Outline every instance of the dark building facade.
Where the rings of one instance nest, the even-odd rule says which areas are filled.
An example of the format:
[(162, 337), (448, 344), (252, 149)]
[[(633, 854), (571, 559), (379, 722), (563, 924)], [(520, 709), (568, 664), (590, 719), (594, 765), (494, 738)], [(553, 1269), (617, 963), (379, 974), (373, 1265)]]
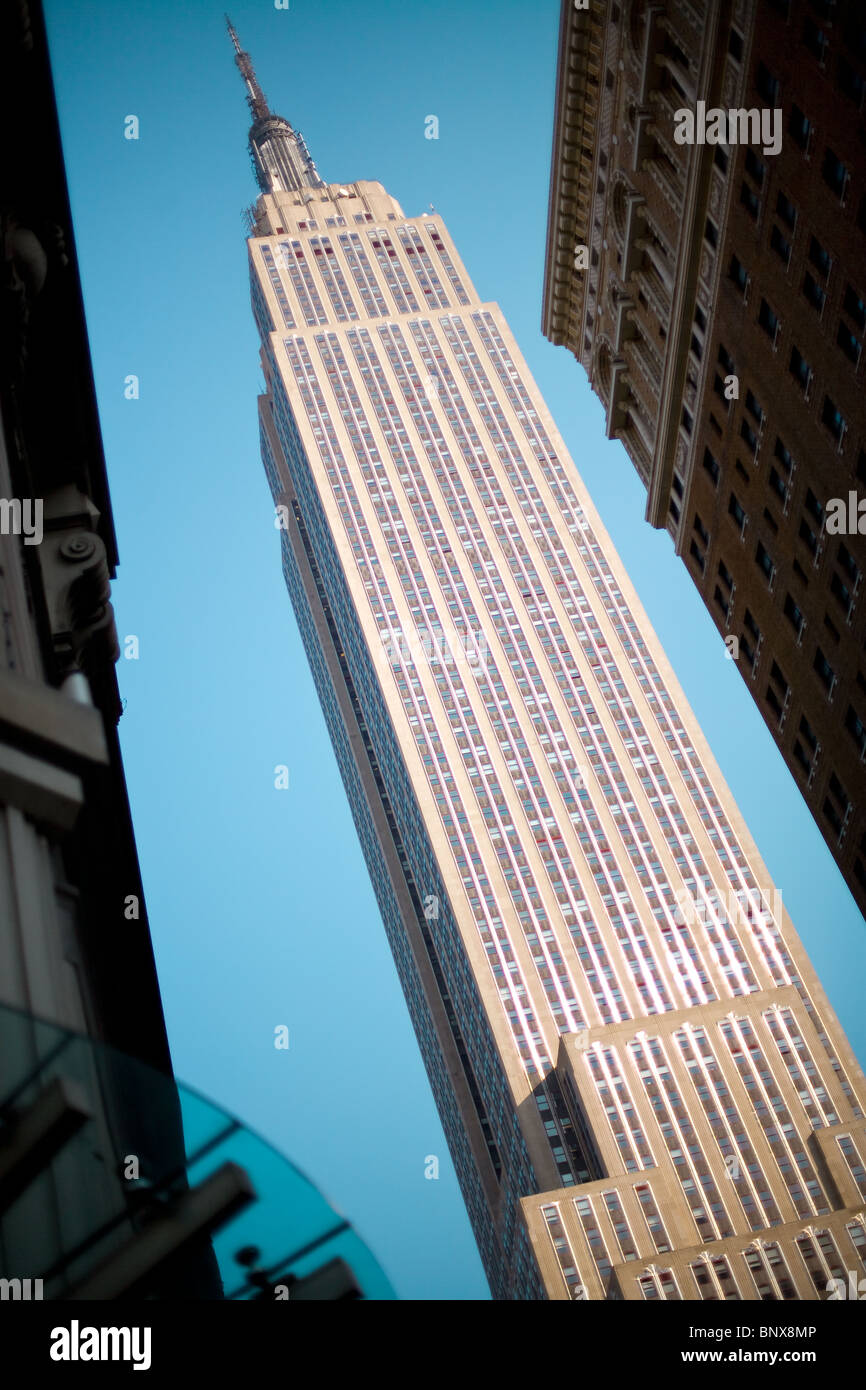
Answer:
[[(0, 685), (0, 1270), (6, 1279), (41, 1278), (45, 1298), (70, 1296), (99, 1259), (127, 1243), (144, 1215), (140, 1183), (123, 1177), (124, 1158), (134, 1154), (144, 1185), (184, 1168), (184, 1145), (117, 734), (121, 708), (115, 666), (120, 650), (109, 593), (117, 554), (43, 18), (39, 5), (6, 6), (0, 21), (0, 116), (4, 154), (0, 198), (0, 601), (3, 622)], [(163, 1279), (161, 1293), (219, 1296), (221, 1289), (211, 1254)], [(103, 1241), (92, 1242), (93, 1231), (114, 1222)]]
[(543, 316), (544, 333), (573, 351), (606, 409), (608, 437), (620, 438), (647, 489), (646, 520), (667, 530), (714, 619), (861, 909), (866, 908), (866, 612), (861, 596), (866, 540), (857, 527), (857, 502), (866, 496), (866, 420), (863, 345), (866, 334), (866, 12), (847, 0), (676, 0), (611, 2), (580, 9), (567, 2), (562, 8)]

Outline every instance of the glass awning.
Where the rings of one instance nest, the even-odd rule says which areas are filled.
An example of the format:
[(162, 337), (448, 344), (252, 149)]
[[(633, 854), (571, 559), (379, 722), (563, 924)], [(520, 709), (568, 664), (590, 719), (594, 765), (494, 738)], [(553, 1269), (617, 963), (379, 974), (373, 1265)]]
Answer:
[(382, 1268), (348, 1221), (289, 1160), (220, 1107), (143, 1062), (92, 1039), (51, 1025), (24, 1012), (0, 1005), (0, 1278), (40, 1280), (43, 1299), (101, 1298), (392, 1299), (396, 1296)]

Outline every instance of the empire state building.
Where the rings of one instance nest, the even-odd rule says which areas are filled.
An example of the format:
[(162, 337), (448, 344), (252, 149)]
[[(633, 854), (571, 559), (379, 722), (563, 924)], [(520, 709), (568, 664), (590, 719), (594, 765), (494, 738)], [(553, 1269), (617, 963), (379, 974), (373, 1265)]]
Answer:
[(259, 190), (246, 245), (266, 390), (258, 400), (262, 455), (281, 529), (283, 570), (423, 1058), (494, 1297), (506, 1299), (819, 1299), (851, 1270), (866, 1274), (866, 1084), (858, 1064), (498, 305), (481, 301), (439, 215), (408, 216), (378, 182), (323, 183), (297, 130), (269, 110), (248, 57), (230, 29), (253, 120), (249, 143)]

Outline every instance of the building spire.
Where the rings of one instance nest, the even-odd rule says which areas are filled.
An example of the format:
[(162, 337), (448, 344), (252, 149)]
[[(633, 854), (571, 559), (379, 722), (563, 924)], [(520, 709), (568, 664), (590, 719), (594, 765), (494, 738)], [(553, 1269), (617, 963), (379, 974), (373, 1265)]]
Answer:
[(237, 32), (226, 14), (226, 23), (235, 51), (235, 62), (244, 80), (247, 91), (247, 101), (254, 121), (265, 119), (270, 113), (266, 99), (257, 80), (252, 62), (249, 56), (241, 47)]
[(248, 105), (253, 118), (249, 138), (249, 148), (258, 185), (263, 192), (285, 192), (311, 186), (318, 187), (324, 186), (302, 137), (285, 118), (272, 113), (256, 77), (251, 58), (241, 47), (238, 35), (227, 15), (226, 23), (235, 52), (235, 62), (244, 80)]

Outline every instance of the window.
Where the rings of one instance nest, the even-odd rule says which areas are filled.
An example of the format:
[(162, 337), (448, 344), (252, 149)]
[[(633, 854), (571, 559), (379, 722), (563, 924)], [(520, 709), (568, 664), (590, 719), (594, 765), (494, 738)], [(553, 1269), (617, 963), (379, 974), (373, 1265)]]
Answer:
[(828, 797), (825, 800), (822, 808), (825, 817), (833, 827), (837, 835), (841, 835), (844, 823), (835, 806)]
[(846, 546), (840, 542), (838, 550), (837, 562), (853, 582), (856, 584), (860, 572), (858, 567)]
[(793, 747), (793, 756), (800, 765), (807, 776), (811, 774), (812, 765), (799, 740), (796, 740)]
[(746, 407), (753, 416), (759, 425), (763, 422), (764, 412), (750, 388), (746, 393), (745, 403)]
[(820, 314), (823, 310), (826, 299), (826, 295), (823, 289), (819, 286), (810, 273), (807, 272), (804, 277), (802, 289), (803, 295), (815, 310)]
[(758, 542), (755, 557), (755, 562), (765, 575), (769, 585), (772, 581), (774, 572), (774, 566), (771, 557), (765, 548), (762, 542)]
[(774, 467), (771, 467), (769, 475), (769, 486), (777, 495), (784, 505), (787, 500), (787, 486)]
[(774, 456), (780, 463), (786, 474), (790, 476), (794, 466), (794, 462), (792, 456), (779, 437), (777, 436), (775, 441)]
[(789, 228), (793, 230), (796, 225), (797, 215), (797, 211), (794, 205), (783, 192), (779, 192), (777, 199), (776, 212)]
[(746, 209), (753, 220), (757, 220), (760, 207), (760, 200), (758, 196), (748, 184), (744, 181), (741, 185), (740, 202)]
[(781, 724), (781, 718), (785, 712), (783, 704), (771, 685), (767, 685), (764, 698), (776, 716), (777, 724)]
[(734, 580), (724, 561), (720, 559), (718, 565), (718, 573), (722, 582), (729, 592), (732, 593), (734, 588)]
[(823, 65), (828, 39), (826, 33), (816, 25), (812, 17), (807, 17), (804, 24), (803, 41), (810, 53)]
[(729, 500), (728, 512), (733, 518), (739, 529), (742, 530), (746, 520), (746, 514), (741, 504), (733, 492), (731, 492)]
[(760, 189), (763, 185), (764, 180), (766, 173), (766, 166), (756, 156), (751, 146), (747, 151), (744, 163), (745, 170)]
[(808, 148), (810, 133), (812, 128), (811, 123), (799, 107), (795, 104), (792, 108), (789, 124), (789, 131), (797, 145), (805, 152)]
[(789, 371), (804, 392), (808, 392), (812, 374), (810, 366), (805, 360), (797, 347), (793, 345), (789, 365)]
[(749, 278), (746, 269), (739, 260), (736, 255), (733, 255), (729, 267), (729, 277), (745, 296)]
[(835, 772), (831, 774), (829, 781), (829, 791), (836, 801), (844, 814), (848, 811), (850, 804), (849, 798), (838, 777)]
[(772, 681), (784, 699), (787, 697), (789, 692), (789, 685), (777, 663), (773, 661), (771, 667), (770, 676)]
[(825, 281), (829, 275), (832, 263), (830, 254), (813, 235), (810, 242), (809, 253), (809, 259), (811, 263), (819, 272)]
[(811, 777), (813, 766), (813, 760), (818, 750), (818, 744), (817, 737), (804, 715), (800, 720), (799, 732), (802, 736), (803, 742), (797, 739), (794, 744), (793, 749), (794, 757), (807, 775)]
[(732, 29), (729, 35), (728, 50), (732, 57), (738, 62), (742, 60), (743, 50), (743, 37), (737, 30)]
[(803, 541), (814, 556), (817, 551), (817, 536), (811, 529), (805, 519), (801, 519), (799, 531), (799, 538)]
[(703, 467), (712, 479), (714, 486), (718, 485), (720, 473), (719, 465), (707, 447), (705, 449), (703, 459)]
[(866, 727), (853, 707), (849, 704), (845, 720), (845, 726), (857, 746), (861, 759), (866, 753)]
[(862, 329), (866, 329), (866, 304), (850, 284), (846, 284), (846, 288), (843, 303), (844, 312)]
[(762, 61), (759, 65), (756, 77), (756, 85), (758, 92), (766, 104), (772, 107), (776, 106), (779, 97), (780, 87), (778, 79), (769, 71)]
[(787, 593), (784, 606), (784, 613), (793, 627), (799, 640), (801, 636), (805, 619), (803, 614), (797, 605), (790, 593)]
[(862, 106), (864, 91), (864, 78), (848, 61), (843, 55), (838, 58), (836, 82), (843, 95), (856, 104), (858, 108)]
[(770, 307), (766, 300), (762, 298), (758, 318), (758, 322), (775, 344), (776, 336), (779, 330), (780, 322), (776, 314)]
[(823, 423), (840, 445), (847, 429), (847, 423), (839, 410), (829, 396), (825, 394), (821, 418)]
[(783, 236), (778, 226), (774, 223), (772, 229), (770, 240), (771, 247), (776, 253), (782, 261), (786, 268), (789, 264), (791, 253), (791, 245)]
[(705, 545), (709, 546), (709, 534), (702, 522), (700, 516), (696, 513), (694, 518), (693, 525), (694, 529), (699, 537)]
[(718, 244), (718, 229), (716, 225), (712, 220), (708, 218), (705, 224), (705, 228), (704, 237), (711, 246), (715, 248)]
[(824, 512), (824, 508), (810, 488), (807, 490), (804, 505), (806, 509), (820, 528), (823, 518)]
[(852, 333), (844, 322), (840, 320), (837, 331), (837, 342), (847, 358), (856, 366), (859, 362), (860, 355), (862, 350), (862, 342)]
[(825, 153), (822, 169), (822, 176), (826, 184), (840, 201), (844, 201), (844, 197), (849, 177), (848, 171), (832, 150), (828, 148)]
[(822, 650), (818, 646), (813, 663), (813, 668), (816, 672), (822, 684), (828, 692), (831, 692), (835, 681), (835, 672), (828, 662)]
[(801, 716), (799, 727), (801, 733), (806, 741), (813, 754), (817, 752), (818, 748), (818, 741), (817, 736), (805, 716)]
[(741, 423), (740, 432), (742, 438), (746, 442), (753, 453), (756, 453), (758, 448), (758, 438), (755, 432), (747, 420), (743, 419)]
[(690, 546), (690, 553), (697, 563), (702, 574), (705, 569), (705, 561), (703, 553), (699, 549), (695, 541), (692, 539)]
[(843, 610), (847, 619), (851, 611), (852, 597), (851, 592), (841, 579), (838, 574), (834, 572), (831, 579), (830, 585), (830, 589), (839, 603)]

